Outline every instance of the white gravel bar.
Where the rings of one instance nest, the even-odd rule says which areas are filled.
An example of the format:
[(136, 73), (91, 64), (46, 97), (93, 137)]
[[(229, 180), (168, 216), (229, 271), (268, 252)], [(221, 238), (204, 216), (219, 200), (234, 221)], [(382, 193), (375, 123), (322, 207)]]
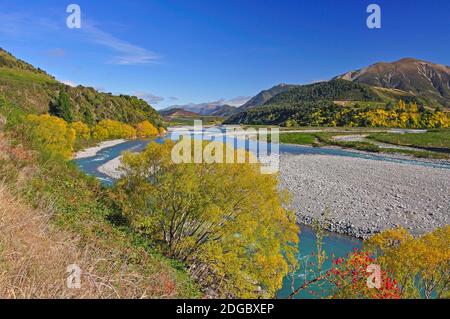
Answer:
[[(433, 230), (438, 227), (450, 224), (450, 169), (428, 167), (408, 164), (349, 157), (324, 155), (298, 155), (280, 154), (280, 187), (289, 190), (292, 196), (291, 208), (295, 211), (301, 224), (311, 225), (314, 219), (321, 220), (322, 225), (330, 231), (341, 233), (360, 238), (366, 238), (380, 231), (400, 226), (406, 228), (416, 236)], [(99, 167), (99, 171), (116, 179), (121, 177), (120, 165), (121, 157), (117, 157)], [(326, 211), (327, 221), (321, 217)]]
[(112, 140), (99, 143), (97, 146), (88, 148), (78, 152), (75, 154), (74, 159), (78, 159), (87, 158), (95, 156), (98, 152), (106, 148), (112, 147), (123, 143), (127, 141), (124, 139), (118, 139), (116, 140)]
[(419, 235), (450, 223), (450, 169), (436, 168), (407, 164), (348, 157), (321, 155), (291, 155), (281, 154), (280, 173), (281, 187), (290, 190), (292, 198), (291, 208), (296, 212), (300, 223), (311, 224), (313, 219), (321, 218), (322, 213), (327, 212), (329, 221), (322, 221), (323, 226), (332, 231), (362, 238), (366, 238), (377, 232), (399, 226), (406, 228), (414, 235)]
[(120, 156), (113, 159), (98, 167), (98, 171), (106, 175), (115, 179), (119, 179), (122, 177), (123, 173), (120, 168), (121, 164), (122, 156)]

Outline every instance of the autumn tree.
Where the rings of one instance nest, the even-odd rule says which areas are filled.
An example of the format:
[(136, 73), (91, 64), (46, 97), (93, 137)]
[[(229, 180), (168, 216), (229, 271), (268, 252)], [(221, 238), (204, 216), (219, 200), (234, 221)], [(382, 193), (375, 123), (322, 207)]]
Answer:
[(163, 127), (159, 127), (158, 132), (160, 136), (164, 136), (167, 132), (165, 128)]
[(102, 120), (93, 128), (92, 137), (97, 140), (102, 140), (122, 138), (132, 138), (136, 137), (137, 133), (135, 128), (130, 125), (116, 121), (112, 120)]
[[(206, 285), (214, 285), (223, 297), (231, 296), (240, 297), (273, 297), (282, 284), (284, 276), (288, 273), (289, 266), (296, 263), (298, 231), (294, 214), (284, 208), (287, 203), (286, 194), (279, 192), (276, 176), (260, 174), (260, 164), (174, 164), (170, 154), (175, 143), (168, 141), (162, 145), (151, 143), (146, 150), (138, 154), (128, 153), (124, 155), (122, 166), (124, 177), (118, 181), (112, 196), (132, 228), (159, 244), (162, 250), (166, 255), (188, 264), (193, 275)], [(203, 151), (207, 150), (210, 144), (203, 144)]]
[(31, 133), (33, 140), (39, 147), (43, 147), (50, 151), (61, 155), (66, 158), (70, 158), (72, 154), (76, 135), (75, 130), (71, 128), (69, 124), (61, 118), (45, 114), (40, 116), (32, 115), (27, 115), (27, 120), (28, 128)]
[(407, 298), (446, 298), (450, 297), (450, 226), (446, 226), (417, 238), (412, 237), (406, 230), (401, 228), (387, 231), (374, 236), (365, 243), (365, 248), (376, 256), (382, 267), (396, 276), (399, 281), (402, 293)]
[(89, 140), (91, 136), (91, 131), (89, 127), (84, 123), (79, 121), (69, 124), (72, 129), (74, 129), (76, 136), (77, 139), (84, 140)]
[(142, 138), (154, 136), (157, 136), (159, 132), (158, 133), (158, 129), (153, 126), (149, 121), (145, 121), (138, 123), (136, 126), (137, 136)]
[[(293, 280), (293, 290), (289, 297), (290, 300), (300, 293), (306, 291), (313, 295), (318, 295), (322, 297), (336, 299), (398, 299), (402, 298), (402, 292), (398, 282), (393, 274), (380, 267), (379, 270), (378, 286), (369, 286), (368, 281), (373, 283), (370, 277), (372, 273), (367, 271), (374, 266), (379, 266), (377, 260), (367, 252), (356, 249), (345, 257), (333, 258), (331, 265), (326, 269), (322, 271), (314, 262), (307, 260), (302, 276), (306, 279), (295, 286), (296, 282)], [(312, 257), (316, 256), (319, 264), (320, 254), (311, 254)]]
[(356, 250), (345, 258), (339, 258), (333, 261), (333, 265), (326, 275), (327, 279), (332, 285), (330, 298), (339, 299), (400, 299), (402, 295), (397, 279), (391, 274), (380, 267), (380, 278), (379, 287), (369, 287), (367, 283), (370, 275), (368, 270), (371, 265), (377, 265), (378, 261), (366, 252)]

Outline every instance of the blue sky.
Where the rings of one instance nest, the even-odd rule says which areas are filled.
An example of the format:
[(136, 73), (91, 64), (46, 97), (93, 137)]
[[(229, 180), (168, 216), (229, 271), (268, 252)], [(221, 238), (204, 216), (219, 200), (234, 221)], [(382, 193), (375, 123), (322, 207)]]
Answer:
[[(267, 1), (257, 0), (129, 0), (125, 1), (81, 0), (0, 0), (0, 46), (68, 83), (92, 86), (108, 92), (134, 94), (144, 97), (158, 109), (169, 105), (206, 102), (221, 100), (238, 104), (250, 96), (279, 83), (303, 84), (328, 79), (336, 75), (380, 61), (393, 61), (405, 57), (414, 57), (438, 63), (450, 65), (450, 1), (446, 0), (382, 0), (299, 0), (295, 1), (271, 0)], [(66, 28), (66, 8), (71, 2), (80, 5), (82, 12), (82, 28), (78, 30)], [(382, 10), (382, 29), (368, 30), (366, 7), (371, 3), (379, 4)]]

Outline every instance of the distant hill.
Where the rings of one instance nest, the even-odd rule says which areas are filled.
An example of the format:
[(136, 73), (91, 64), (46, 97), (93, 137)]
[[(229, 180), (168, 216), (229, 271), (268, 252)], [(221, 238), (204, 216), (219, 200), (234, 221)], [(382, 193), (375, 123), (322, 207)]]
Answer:
[(392, 108), (401, 100), (407, 103), (415, 102), (423, 110), (432, 110), (442, 106), (447, 111), (450, 107), (450, 70), (448, 66), (433, 63), (410, 58), (406, 58), (392, 63), (378, 63), (359, 70), (346, 73), (331, 80), (307, 85), (280, 85), (261, 92), (244, 105), (238, 109), (239, 112), (226, 119), (225, 124), (282, 124), (319, 123), (315, 120), (311, 121), (306, 117), (321, 113), (328, 118), (333, 114), (339, 114), (338, 108), (346, 107), (353, 113), (355, 109)]
[(233, 106), (227, 105), (223, 105), (209, 115), (213, 116), (226, 117), (233, 115), (237, 112), (237, 108)]
[(195, 104), (179, 105), (174, 105), (167, 108), (163, 111), (174, 109), (182, 109), (191, 112), (196, 113), (203, 116), (224, 116), (224, 117), (232, 115), (236, 112), (236, 108), (232, 106), (226, 104), (222, 104), (220, 100), (216, 102), (204, 103)]
[(188, 118), (192, 117), (193, 118), (198, 118), (202, 116), (197, 113), (192, 112), (179, 108), (174, 108), (176, 109), (171, 109), (159, 111), (160, 114), (165, 118), (176, 118), (183, 117)]
[[(351, 105), (363, 102), (369, 102), (375, 104), (383, 103), (387, 97), (388, 93), (382, 96), (374, 89), (367, 85), (355, 83), (346, 80), (336, 79), (328, 82), (321, 82), (307, 85), (293, 86), (288, 90), (278, 94), (268, 100), (265, 104), (245, 110), (230, 117), (224, 122), (227, 124), (284, 124), (295, 115), (297, 119), (301, 118), (301, 123), (307, 123), (307, 117), (310, 117), (312, 113), (317, 112), (326, 107), (334, 112), (338, 109), (343, 107), (338, 105)], [(326, 101), (326, 103), (321, 102)]]
[(246, 110), (252, 108), (263, 105), (272, 98), (278, 94), (282, 93), (296, 87), (296, 85), (280, 84), (278, 85), (273, 87), (267, 90), (262, 91), (255, 96), (246, 103), (240, 107), (238, 108), (238, 112), (241, 112)]
[(392, 89), (396, 89), (425, 98), (433, 103), (439, 103), (446, 107), (450, 107), (450, 67), (445, 65), (437, 64), (412, 58), (405, 58), (392, 63), (385, 63), (383, 62), (374, 64), (365, 68), (349, 72), (339, 76), (337, 78), (374, 86)]
[(128, 123), (136, 123), (144, 120), (148, 120), (157, 126), (162, 126), (162, 119), (159, 115), (147, 102), (134, 96), (123, 95), (117, 96), (107, 93), (100, 92), (93, 88), (80, 86), (72, 87), (58, 81), (44, 71), (16, 58), (8, 52), (0, 48), (0, 99), (20, 108), (27, 112), (39, 114), (48, 112), (52, 103), (57, 99), (61, 92), (67, 94), (74, 121), (80, 120), (89, 124), (93, 124), (103, 119), (110, 119)]
[(337, 79), (332, 81), (315, 83), (315, 84), (296, 86), (286, 91), (276, 95), (267, 101), (264, 105), (285, 104), (322, 100), (341, 101), (381, 101), (380, 97), (373, 89), (368, 86), (344, 80)]
[(203, 115), (193, 112), (185, 110), (181, 108), (174, 108), (172, 109), (160, 110), (159, 113), (163, 118), (167, 125), (171, 126), (178, 125), (193, 125), (195, 120), (201, 120), (204, 125), (208, 125), (219, 124), (224, 120), (224, 117), (217, 115)]
[[(399, 99), (409, 104), (413, 102), (421, 108), (422, 124), (407, 123), (403, 125), (416, 125), (415, 127), (433, 126), (431, 117), (434, 109), (426, 106), (427, 102), (421, 97), (399, 90), (376, 87), (341, 79), (335, 79), (330, 81), (294, 87), (273, 97), (263, 105), (251, 108), (231, 116), (225, 120), (224, 124), (278, 125), (287, 126), (320, 126), (324, 125), (339, 126), (369, 126), (373, 123), (380, 126), (376, 113), (371, 113), (371, 110), (380, 109), (391, 109), (398, 107)], [(401, 119), (395, 120), (386, 117), (382, 119), (384, 125), (397, 125)]]

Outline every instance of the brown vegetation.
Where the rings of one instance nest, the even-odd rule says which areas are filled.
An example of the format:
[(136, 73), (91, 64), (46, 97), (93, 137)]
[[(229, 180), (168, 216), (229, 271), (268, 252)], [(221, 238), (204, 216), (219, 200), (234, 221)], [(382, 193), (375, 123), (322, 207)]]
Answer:
[[(33, 166), (35, 154), (18, 145), (12, 145), (0, 132), (0, 198), (0, 298), (173, 298), (183, 296), (185, 287), (179, 287), (176, 272), (165, 262), (141, 250), (108, 243), (105, 238), (92, 236), (86, 237), (55, 221), (61, 219), (50, 198), (44, 198), (32, 208), (26, 199), (26, 188), (31, 179), (38, 175), (39, 166)], [(82, 271), (80, 289), (69, 289), (66, 282), (69, 275), (67, 267), (74, 264), (78, 265)], [(108, 224), (96, 224), (94, 220), (85, 220), (87, 229), (105, 227), (100, 231), (107, 231)], [(111, 236), (121, 236), (117, 233), (111, 232)], [(123, 236), (118, 238), (124, 240)]]

